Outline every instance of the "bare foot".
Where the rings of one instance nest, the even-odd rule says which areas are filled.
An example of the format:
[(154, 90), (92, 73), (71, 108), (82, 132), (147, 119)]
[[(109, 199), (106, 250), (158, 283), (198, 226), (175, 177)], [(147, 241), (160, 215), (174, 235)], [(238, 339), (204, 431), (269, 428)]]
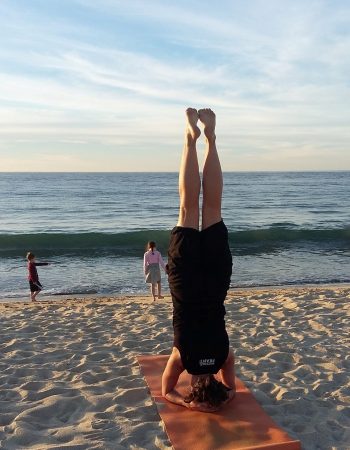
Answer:
[(164, 299), (164, 296), (160, 295), (158, 295), (158, 299)]
[(201, 122), (203, 123), (204, 127), (204, 133), (208, 140), (209, 139), (215, 139), (215, 132), (216, 118), (215, 114), (211, 109), (207, 108), (203, 109), (198, 110), (198, 115)]
[(197, 140), (201, 133), (201, 132), (197, 124), (199, 117), (197, 110), (193, 108), (187, 108), (186, 113), (187, 120), (186, 129), (186, 135), (191, 137), (193, 140)]

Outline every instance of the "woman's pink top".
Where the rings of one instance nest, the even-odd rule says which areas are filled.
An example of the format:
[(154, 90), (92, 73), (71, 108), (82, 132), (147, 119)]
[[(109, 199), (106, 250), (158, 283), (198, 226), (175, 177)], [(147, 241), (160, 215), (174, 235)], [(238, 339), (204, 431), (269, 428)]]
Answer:
[(165, 268), (165, 264), (159, 251), (155, 250), (154, 249), (153, 253), (151, 249), (144, 254), (144, 272), (146, 275), (146, 269), (149, 264), (153, 264), (156, 263), (160, 264), (164, 271), (166, 270)]

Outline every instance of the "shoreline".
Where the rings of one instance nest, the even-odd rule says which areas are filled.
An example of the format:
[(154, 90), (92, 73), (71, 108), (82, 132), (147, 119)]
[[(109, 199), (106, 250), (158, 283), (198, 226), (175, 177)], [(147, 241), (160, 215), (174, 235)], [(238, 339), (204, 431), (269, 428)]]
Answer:
[[(108, 294), (104, 293), (88, 294), (71, 294), (39, 295), (37, 303), (46, 303), (44, 304), (63, 301), (85, 301), (102, 299), (117, 300), (122, 301), (132, 299), (151, 299), (151, 294), (144, 292), (146, 293), (124, 294), (116, 294), (112, 293)], [(269, 291), (273, 292), (277, 290), (282, 290), (287, 291), (307, 289), (327, 289), (350, 288), (350, 282), (348, 283), (331, 283), (309, 284), (299, 284), (252, 286), (246, 286), (230, 288), (228, 292), (227, 297), (238, 292), (246, 293), (252, 291), (252, 292), (261, 291)], [(7, 298), (0, 299), (0, 305), (5, 304), (24, 304), (31, 303), (27, 297), (9, 297)], [(156, 302), (156, 303), (171, 299), (170, 292), (165, 290), (163, 293), (164, 299)]]
[[(0, 447), (4, 449), (22, 448), (31, 449), (56, 449), (66, 447), (84, 449), (148, 449), (171, 450), (171, 446), (136, 360), (136, 356), (142, 354), (169, 354), (172, 347), (172, 303), (169, 295), (165, 300), (153, 302), (150, 296), (128, 296), (119, 297), (99, 296), (60, 299), (54, 298), (35, 303), (19, 302), (0, 303), (2, 339), (0, 343), (0, 398), (2, 410), (0, 420)], [(226, 326), (231, 345), (235, 353), (237, 374), (271, 418), (293, 438), (300, 440), (305, 450), (346, 450), (350, 437), (350, 371), (349, 343), (350, 329), (350, 286), (329, 285), (234, 289), (229, 291), (226, 302)]]

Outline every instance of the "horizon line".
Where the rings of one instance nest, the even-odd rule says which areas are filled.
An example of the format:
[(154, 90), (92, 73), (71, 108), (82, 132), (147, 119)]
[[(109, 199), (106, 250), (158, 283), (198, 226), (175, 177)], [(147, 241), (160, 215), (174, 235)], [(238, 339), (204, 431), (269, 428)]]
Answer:
[[(75, 170), (71, 171), (1, 171), (0, 169), (0, 174), (57, 174), (76, 173), (97, 174), (102, 173), (108, 174), (119, 173), (117, 174), (126, 173), (179, 173), (179, 171), (141, 171), (139, 170), (135, 171), (129, 170), (131, 171), (79, 171)], [(317, 173), (321, 172), (325, 173), (336, 172), (350, 172), (350, 169), (303, 169), (297, 170), (290, 170), (223, 170), (222, 173), (292, 173), (299, 173), (310, 172)], [(199, 172), (202, 173), (202, 171)]]

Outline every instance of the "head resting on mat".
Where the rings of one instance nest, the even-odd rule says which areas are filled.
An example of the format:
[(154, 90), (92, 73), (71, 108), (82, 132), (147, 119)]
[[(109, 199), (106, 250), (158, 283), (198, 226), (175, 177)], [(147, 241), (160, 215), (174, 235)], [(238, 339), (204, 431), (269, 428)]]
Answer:
[(192, 381), (191, 383), (192, 387), (191, 391), (189, 395), (185, 397), (184, 401), (187, 403), (195, 402), (198, 403), (206, 403), (210, 407), (218, 407), (224, 402), (228, 399), (228, 389), (220, 382), (215, 379), (214, 375), (210, 374), (204, 375), (196, 375), (192, 376)]

